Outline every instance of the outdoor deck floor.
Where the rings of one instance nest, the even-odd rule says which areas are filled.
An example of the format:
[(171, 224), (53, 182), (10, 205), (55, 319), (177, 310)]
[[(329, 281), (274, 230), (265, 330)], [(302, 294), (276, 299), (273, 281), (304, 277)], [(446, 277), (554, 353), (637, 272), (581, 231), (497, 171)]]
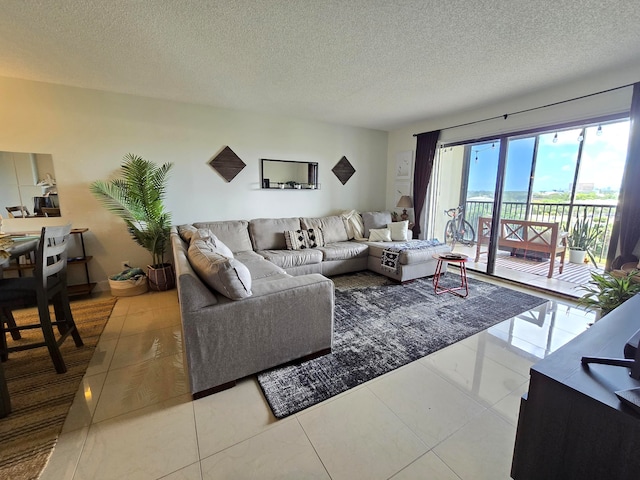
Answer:
[[(584, 290), (579, 288), (591, 279), (591, 273), (596, 268), (591, 264), (577, 264), (569, 263), (567, 254), (562, 275), (559, 271), (559, 257), (557, 258), (552, 278), (547, 278), (549, 266), (549, 261), (533, 261), (511, 256), (506, 252), (498, 252), (494, 274), (495, 276), (536, 288), (539, 288), (571, 297), (578, 298), (584, 294)], [(468, 269), (485, 273), (487, 268), (487, 254), (481, 255), (479, 261), (475, 263), (475, 246), (466, 246), (457, 244), (453, 250), (457, 253), (462, 253), (469, 256)], [(598, 271), (602, 271), (601, 267)]]

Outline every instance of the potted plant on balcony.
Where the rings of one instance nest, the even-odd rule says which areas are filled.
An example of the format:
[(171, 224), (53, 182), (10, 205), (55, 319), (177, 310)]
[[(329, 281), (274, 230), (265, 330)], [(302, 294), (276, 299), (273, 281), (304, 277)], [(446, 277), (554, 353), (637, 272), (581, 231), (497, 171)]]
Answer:
[(587, 255), (595, 267), (597, 266), (593, 252), (595, 246), (599, 239), (602, 230), (600, 226), (593, 223), (592, 219), (587, 217), (586, 210), (583, 210), (582, 218), (576, 217), (568, 236), (569, 256), (570, 263), (576, 263), (580, 264), (584, 262)]
[(164, 256), (169, 243), (171, 222), (171, 213), (165, 211), (164, 204), (168, 176), (173, 164), (168, 162), (159, 167), (154, 163), (134, 154), (126, 154), (121, 167), (122, 177), (108, 181), (96, 181), (91, 184), (90, 190), (105, 207), (124, 221), (134, 241), (151, 253), (152, 261), (148, 268), (149, 287), (154, 290), (169, 290), (175, 286), (175, 276), (172, 265), (164, 262)]
[(634, 278), (638, 273), (637, 269), (629, 271), (620, 271), (597, 273), (599, 272), (591, 272), (591, 279), (586, 286), (579, 287), (586, 292), (578, 301), (578, 306), (584, 307), (589, 310), (595, 310), (599, 316), (603, 316), (610, 312), (640, 291), (640, 283)]

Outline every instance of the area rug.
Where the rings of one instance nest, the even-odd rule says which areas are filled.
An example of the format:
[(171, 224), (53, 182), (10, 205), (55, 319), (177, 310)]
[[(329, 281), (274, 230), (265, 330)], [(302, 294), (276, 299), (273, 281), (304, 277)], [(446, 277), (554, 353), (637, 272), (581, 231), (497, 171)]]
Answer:
[[(74, 397), (91, 359), (97, 343), (117, 299), (110, 297), (93, 300), (72, 301), (71, 308), (78, 330), (84, 343), (83, 347), (77, 348), (70, 336), (60, 348), (68, 370), (65, 374), (57, 374), (46, 347), (10, 353), (8, 361), (3, 364), (13, 411), (0, 421), (0, 479), (37, 479), (44, 468), (55, 445)], [(37, 310), (29, 309), (13, 312), (17, 324), (36, 323), (38, 317)], [(41, 339), (41, 330), (22, 331), (23, 340), (7, 340), (13, 344)]]
[[(305, 362), (286, 365), (258, 374), (258, 381), (276, 418), (286, 417), (429, 354), (505, 320), (544, 303), (544, 299), (474, 279), (469, 279), (469, 297), (461, 298), (448, 293), (435, 296), (431, 279), (425, 278), (402, 285), (391, 283), (384, 277), (371, 273), (361, 273), (354, 276), (336, 277), (334, 339), (333, 348), (330, 354)], [(460, 276), (449, 272), (441, 281), (441, 285), (459, 285)]]

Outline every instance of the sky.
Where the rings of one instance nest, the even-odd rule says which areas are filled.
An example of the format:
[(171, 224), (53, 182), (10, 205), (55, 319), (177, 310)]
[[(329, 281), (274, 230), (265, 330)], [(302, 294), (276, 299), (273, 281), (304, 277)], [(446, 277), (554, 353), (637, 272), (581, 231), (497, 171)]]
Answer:
[[(628, 140), (629, 122), (625, 121), (602, 126), (602, 134), (597, 136), (597, 126), (587, 128), (583, 148), (580, 172), (578, 183), (593, 183), (595, 189), (610, 189), (617, 192), (620, 185), (625, 161)], [(566, 131), (558, 132), (557, 142), (552, 142), (556, 132), (540, 135), (533, 192), (569, 191), (573, 182), (579, 144), (580, 128)], [(535, 138), (529, 137), (510, 141), (507, 159), (507, 169), (505, 183), (505, 191), (527, 191)], [(469, 191), (494, 191), (499, 149), (499, 141), (494, 144), (488, 143), (474, 146), (471, 157)]]

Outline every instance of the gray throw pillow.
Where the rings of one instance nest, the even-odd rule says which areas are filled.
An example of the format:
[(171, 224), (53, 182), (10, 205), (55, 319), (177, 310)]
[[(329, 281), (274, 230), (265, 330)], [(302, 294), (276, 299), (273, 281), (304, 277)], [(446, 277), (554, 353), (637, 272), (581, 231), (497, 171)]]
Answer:
[(387, 211), (388, 212), (366, 212), (362, 213), (362, 215), (364, 226), (364, 237), (369, 239), (369, 229), (377, 229), (386, 228), (389, 223), (392, 223), (391, 213)]
[(203, 240), (209, 243), (215, 252), (228, 258), (234, 258), (233, 252), (217, 237), (212, 233), (210, 229), (199, 228), (193, 233), (192, 237), (192, 241), (197, 240)]
[(183, 224), (185, 225), (181, 225), (177, 226), (177, 229), (178, 233), (182, 239), (184, 241), (188, 243), (192, 240), (193, 235), (197, 230), (197, 228), (192, 225), (188, 224)]
[(193, 240), (187, 252), (187, 256), (192, 267), (201, 279), (211, 288), (230, 299), (235, 300), (239, 300), (252, 296), (251, 286), (252, 284), (250, 272), (247, 267), (236, 259), (226, 257), (216, 252), (212, 247), (210, 243), (204, 240)]

